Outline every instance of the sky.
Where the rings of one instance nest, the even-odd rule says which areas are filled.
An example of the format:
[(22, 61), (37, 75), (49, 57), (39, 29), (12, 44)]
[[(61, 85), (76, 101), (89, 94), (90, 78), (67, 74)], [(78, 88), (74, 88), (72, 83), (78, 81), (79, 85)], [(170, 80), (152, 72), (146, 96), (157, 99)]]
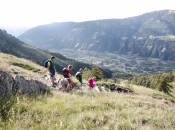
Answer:
[(55, 22), (63, 22), (70, 21), (79, 22), (95, 20), (102, 19), (121, 18), (125, 18), (140, 15), (148, 12), (167, 9), (175, 10), (175, 0), (0, 0), (0, 26), (9, 27), (13, 27), (28, 28), (40, 25), (47, 24)]

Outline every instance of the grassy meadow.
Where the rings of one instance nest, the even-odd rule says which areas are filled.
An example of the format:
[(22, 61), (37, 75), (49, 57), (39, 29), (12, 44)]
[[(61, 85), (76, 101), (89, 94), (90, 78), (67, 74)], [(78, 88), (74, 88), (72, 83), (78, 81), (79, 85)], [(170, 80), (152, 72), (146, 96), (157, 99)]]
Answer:
[[(106, 130), (111, 129), (127, 130), (131, 129), (135, 130), (140, 129), (151, 130), (160, 129), (175, 129), (175, 115), (175, 106), (169, 106), (160, 102), (160, 101), (144, 95), (117, 94), (113, 93), (98, 93), (90, 91), (78, 91), (80, 92), (72, 93), (52, 92), (52, 94), (36, 96), (32, 97), (14, 97), (9, 101), (1, 107), (0, 126), (0, 130), (9, 129), (13, 130), (20, 129), (34, 129), (41, 130), (72, 129), (76, 130), (80, 129), (88, 129), (86, 130), (95, 129), (102, 129)], [(5, 115), (4, 113), (5, 117), (2, 116), (4, 111)]]
[[(28, 97), (26, 96), (15, 96), (8, 99), (0, 98), (0, 130), (63, 130), (67, 129), (74, 130), (83, 130), (81, 129), (90, 130), (114, 130), (112, 129), (121, 130), (152, 130), (175, 129), (175, 105), (173, 102), (175, 101), (175, 85), (173, 81), (171, 84), (174, 88), (172, 94), (174, 97), (171, 97), (159, 91), (144, 87), (130, 84), (129, 86), (125, 85), (126, 80), (118, 79), (116, 80), (122, 84), (117, 83), (121, 86), (130, 87), (136, 94), (113, 93), (109, 93), (88, 91), (79, 91), (72, 93), (66, 93), (54, 91), (52, 89), (51, 93), (43, 95), (37, 95)], [(5, 54), (0, 53), (0, 69), (14, 75), (16, 71), (20, 71), (17, 74), (25, 76), (27, 78), (32, 78), (36, 79), (40, 76), (45, 77), (46, 69), (30, 61)], [(110, 78), (106, 81), (100, 81), (94, 83), (96, 84), (109, 84), (113, 81)], [(72, 78), (75, 83), (79, 83), (74, 76)], [(86, 85), (88, 82), (87, 80), (83, 80)], [(164, 99), (169, 100), (164, 103)], [(39, 71), (33, 71), (34, 68)], [(39, 79), (42, 81), (45, 79)]]

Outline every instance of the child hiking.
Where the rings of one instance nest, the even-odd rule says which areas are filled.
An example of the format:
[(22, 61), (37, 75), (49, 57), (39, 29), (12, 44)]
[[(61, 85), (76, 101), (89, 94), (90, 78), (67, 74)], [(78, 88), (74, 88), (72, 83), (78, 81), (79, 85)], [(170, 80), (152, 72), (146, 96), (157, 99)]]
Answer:
[(73, 68), (72, 65), (69, 65), (68, 68), (64, 68), (63, 70), (63, 74), (64, 78), (66, 78), (68, 81), (68, 85), (66, 89), (67, 91), (72, 90), (70, 87), (72, 82), (71, 79), (71, 71), (69, 71)]
[(90, 89), (91, 89), (96, 85), (93, 83), (96, 78), (95, 75), (92, 79), (91, 77), (88, 82), (89, 84)]
[(49, 72), (51, 76), (51, 80), (54, 88), (56, 87), (56, 85), (55, 87), (56, 83), (54, 83), (55, 77), (55, 73), (56, 71), (54, 63), (55, 58), (53, 55), (50, 60), (49, 60), (47, 64), (48, 64), (47, 67)]
[(83, 83), (82, 78), (82, 74), (83, 70), (84, 69), (80, 68), (79, 72), (77, 72), (75, 76), (77, 76), (75, 77), (79, 80), (80, 84), (79, 87), (83, 88), (82, 87)]

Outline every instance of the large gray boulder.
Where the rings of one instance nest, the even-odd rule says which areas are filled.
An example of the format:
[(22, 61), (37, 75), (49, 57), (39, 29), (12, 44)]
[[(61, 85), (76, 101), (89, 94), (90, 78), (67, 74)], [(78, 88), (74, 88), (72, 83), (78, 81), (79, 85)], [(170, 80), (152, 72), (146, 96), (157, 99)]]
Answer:
[(39, 81), (30, 79), (31, 80), (27, 80), (22, 76), (17, 76), (14, 78), (9, 74), (5, 72), (1, 71), (0, 72), (0, 96), (6, 97), (10, 97), (12, 95), (19, 94), (26, 95), (39, 94), (44, 93), (49, 89), (46, 85)]
[(12, 93), (12, 89), (14, 84), (14, 78), (9, 74), (0, 70), (0, 96), (6, 97), (10, 97)]
[(20, 94), (26, 95), (37, 94), (45, 93), (46, 92), (48, 88), (47, 85), (46, 85), (39, 81), (31, 79), (32, 80), (27, 80), (22, 76), (16, 76), (15, 79), (14, 89), (13, 94), (19, 93)]
[(57, 85), (60, 90), (63, 90), (67, 88), (68, 84), (68, 83), (67, 79), (63, 78), (65, 79), (59, 79), (58, 81), (58, 85)]

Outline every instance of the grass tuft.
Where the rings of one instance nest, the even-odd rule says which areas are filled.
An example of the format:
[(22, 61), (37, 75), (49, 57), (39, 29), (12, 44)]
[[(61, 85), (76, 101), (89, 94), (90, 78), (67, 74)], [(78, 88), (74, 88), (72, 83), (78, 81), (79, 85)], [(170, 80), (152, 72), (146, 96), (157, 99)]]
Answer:
[(28, 64), (20, 63), (16, 62), (12, 62), (12, 65), (21, 67), (28, 70), (32, 70), (34, 72), (40, 72), (42, 70), (38, 69), (37, 69), (32, 66)]
[[(0, 108), (2, 112), (0, 116), (0, 127), (3, 129), (40, 129), (45, 130), (50, 129), (98, 129), (96, 130), (105, 129), (175, 129), (174, 117), (175, 111), (174, 106), (170, 107), (160, 103), (150, 97), (142, 95), (134, 95), (122, 94), (106, 93), (84, 92), (80, 92), (82, 91), (71, 94), (68, 93), (54, 92), (51, 94), (40, 95), (28, 97), (25, 96), (21, 97), (14, 97), (5, 102), (1, 106), (6, 106)], [(4, 111), (6, 115), (3, 117)], [(1, 104), (2, 104), (2, 100), (0, 100)], [(3, 118), (5, 117), (5, 121)]]

